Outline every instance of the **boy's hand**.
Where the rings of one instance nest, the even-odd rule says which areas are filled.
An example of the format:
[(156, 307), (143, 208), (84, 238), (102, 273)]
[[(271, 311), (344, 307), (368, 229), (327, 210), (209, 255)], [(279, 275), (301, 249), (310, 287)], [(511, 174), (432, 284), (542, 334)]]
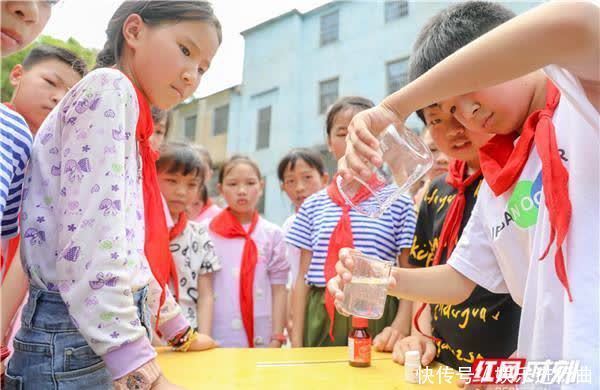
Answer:
[(334, 303), (338, 312), (345, 316), (351, 315), (343, 310), (342, 305), (344, 299), (343, 290), (346, 283), (349, 283), (352, 278), (353, 262), (352, 258), (350, 254), (351, 249), (347, 248), (340, 249), (339, 259), (335, 266), (337, 275), (331, 279), (329, 281), (327, 285), (328, 292), (334, 297)]
[(436, 356), (437, 348), (434, 342), (428, 337), (421, 335), (415, 335), (406, 337), (396, 342), (393, 349), (393, 353), (392, 357), (394, 361), (404, 366), (405, 353), (408, 351), (419, 351), (421, 356), (421, 364), (424, 366), (428, 366)]
[(392, 352), (396, 342), (404, 338), (406, 336), (402, 334), (398, 330), (390, 326), (383, 329), (374, 339), (373, 344), (376, 350), (380, 352)]
[(218, 343), (213, 339), (209, 336), (204, 334), (199, 333), (196, 338), (192, 343), (188, 351), (201, 351), (210, 349), (218, 347)]
[[(351, 281), (354, 264), (352, 257), (355, 254), (360, 254), (360, 252), (354, 249), (344, 248), (340, 250), (338, 263), (336, 263), (336, 269), (337, 275), (330, 280), (327, 285), (328, 293), (332, 294), (334, 298), (334, 303), (338, 312), (346, 317), (351, 315), (343, 309), (342, 305), (344, 298), (343, 290), (345, 285)], [(388, 289), (393, 288), (396, 283), (395, 279), (391, 276)]]
[(277, 340), (272, 340), (269, 344), (269, 348), (281, 348), (282, 346), (282, 345), (281, 341)]
[(382, 162), (379, 152), (379, 143), (376, 137), (392, 123), (403, 124), (403, 119), (398, 118), (394, 112), (383, 106), (379, 105), (370, 109), (356, 113), (348, 127), (348, 134), (346, 140), (346, 151), (338, 166), (338, 170), (345, 180), (349, 180), (354, 176), (358, 176), (367, 181), (372, 173), (366, 163), (369, 162), (378, 167), (381, 166)]

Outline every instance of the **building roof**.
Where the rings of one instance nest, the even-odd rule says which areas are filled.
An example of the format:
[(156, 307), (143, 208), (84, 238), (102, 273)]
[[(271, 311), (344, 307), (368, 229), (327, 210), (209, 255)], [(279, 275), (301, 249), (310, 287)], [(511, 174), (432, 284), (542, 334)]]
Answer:
[(303, 17), (317, 13), (329, 8), (339, 5), (347, 1), (331, 1), (324, 4), (306, 12), (302, 13), (297, 9), (293, 9), (289, 11), (277, 16), (267, 20), (247, 29), (242, 31), (240, 34), (244, 36), (261, 29), (280, 20), (284, 19), (291, 16), (296, 15)]
[(275, 17), (267, 20), (261, 23), (240, 32), (241, 35), (244, 36), (248, 34), (256, 31), (266, 26), (274, 23), (278, 21), (286, 18), (290, 16), (297, 15), (301, 16), (302, 14), (295, 8), (291, 10)]

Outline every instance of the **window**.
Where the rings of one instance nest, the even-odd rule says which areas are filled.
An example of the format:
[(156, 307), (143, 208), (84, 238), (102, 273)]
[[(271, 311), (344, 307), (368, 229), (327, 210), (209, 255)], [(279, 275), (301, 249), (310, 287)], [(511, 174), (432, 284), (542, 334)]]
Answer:
[(403, 59), (396, 61), (387, 63), (386, 68), (387, 84), (388, 94), (394, 93), (402, 87), (407, 83), (407, 59)]
[(409, 5), (407, 0), (386, 0), (385, 5), (385, 21), (388, 22), (395, 20), (408, 15), (409, 11)]
[(264, 182), (264, 189), (263, 194), (259, 200), (258, 204), (257, 205), (257, 210), (259, 214), (264, 215), (265, 209), (266, 198), (267, 182), (267, 177), (261, 177)]
[(339, 11), (334, 11), (334, 12), (321, 16), (320, 21), (320, 45), (323, 46), (338, 40), (339, 30)]
[(319, 83), (319, 113), (322, 114), (326, 112), (329, 107), (338, 99), (338, 84), (339, 78), (323, 81)]
[(258, 111), (258, 118), (257, 141), (257, 145), (256, 149), (263, 149), (269, 147), (270, 134), (271, 120), (271, 106), (263, 108)]
[(215, 109), (213, 115), (213, 135), (227, 134), (228, 122), (229, 105), (225, 105)]
[(195, 140), (196, 132), (196, 126), (197, 118), (196, 114), (185, 118), (184, 137), (190, 141), (194, 141)]

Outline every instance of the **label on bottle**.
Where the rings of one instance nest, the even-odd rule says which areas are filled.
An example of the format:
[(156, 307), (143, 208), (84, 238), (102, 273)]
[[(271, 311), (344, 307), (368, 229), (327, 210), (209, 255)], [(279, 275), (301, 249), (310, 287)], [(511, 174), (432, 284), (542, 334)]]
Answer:
[(349, 359), (351, 362), (362, 363), (370, 363), (371, 359), (371, 339), (367, 338), (363, 339), (350, 338), (348, 339), (349, 355)]

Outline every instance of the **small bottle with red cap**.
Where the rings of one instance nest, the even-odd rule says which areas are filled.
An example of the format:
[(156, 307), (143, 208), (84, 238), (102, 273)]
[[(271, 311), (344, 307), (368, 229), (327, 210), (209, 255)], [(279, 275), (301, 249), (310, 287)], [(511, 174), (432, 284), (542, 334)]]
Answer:
[(349, 365), (355, 367), (369, 367), (371, 364), (371, 337), (368, 332), (368, 319), (359, 317), (352, 317), (352, 330), (348, 338), (349, 354)]

